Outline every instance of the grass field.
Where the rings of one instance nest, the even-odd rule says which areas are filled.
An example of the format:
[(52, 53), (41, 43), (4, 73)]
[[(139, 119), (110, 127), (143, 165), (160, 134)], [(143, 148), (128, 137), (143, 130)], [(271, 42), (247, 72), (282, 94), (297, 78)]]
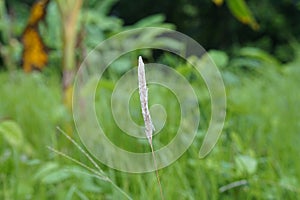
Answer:
[[(299, 87), (300, 79), (299, 60), (284, 66), (277, 66), (271, 63), (258, 64), (258, 69), (237, 69), (233, 67), (223, 68), (222, 73), (226, 85), (227, 101), (227, 116), (224, 129), (216, 146), (209, 156), (204, 159), (198, 159), (198, 152), (208, 123), (210, 112), (209, 96), (197, 94), (200, 102), (201, 114), (201, 121), (197, 137), (189, 149), (173, 164), (159, 171), (163, 192), (166, 199), (296, 199), (300, 199), (300, 164), (299, 159), (300, 145), (300, 119), (299, 104), (300, 98)], [(62, 103), (61, 87), (58, 75), (50, 72), (25, 74), (21, 71), (0, 73), (0, 199), (7, 200), (16, 199), (128, 199), (121, 190), (133, 199), (160, 199), (159, 189), (156, 178), (155, 173), (135, 174), (120, 172), (99, 164), (105, 173), (115, 185), (94, 176), (85, 168), (50, 151), (47, 146), (53, 147), (79, 160), (89, 166), (94, 167), (83, 154), (55, 128), (59, 126), (80, 143), (76, 132), (68, 132), (72, 126), (72, 117)], [(120, 137), (121, 131), (113, 121), (109, 109), (109, 98), (115, 83), (108, 79), (103, 87), (99, 87), (99, 94), (96, 98), (99, 119), (103, 120), (103, 125), (111, 134), (110, 139), (125, 149), (145, 151), (146, 143), (140, 144), (140, 149), (133, 146), (135, 142)], [(165, 108), (168, 116), (178, 116), (177, 104), (172, 93), (161, 89), (159, 101)], [(164, 131), (172, 133), (178, 124), (170, 122)], [(131, 112), (138, 122), (142, 124), (141, 114), (134, 115), (134, 108)], [(136, 105), (138, 97), (135, 93), (131, 104)], [(162, 141), (171, 139), (166, 136)], [(195, 86), (199, 83), (194, 81)]]

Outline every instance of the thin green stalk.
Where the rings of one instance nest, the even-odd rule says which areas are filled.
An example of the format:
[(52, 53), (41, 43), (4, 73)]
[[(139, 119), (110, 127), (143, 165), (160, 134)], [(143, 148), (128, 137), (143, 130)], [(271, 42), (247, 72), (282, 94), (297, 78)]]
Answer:
[(48, 147), (48, 150), (49, 149), (55, 153), (62, 156), (67, 159), (85, 168), (95, 174), (95, 176), (99, 179), (110, 183), (115, 188), (125, 196), (126, 196), (127, 199), (132, 200), (132, 198), (124, 191), (113, 182), (105, 173), (100, 167), (86, 151), (74, 140), (61, 129), (59, 128), (57, 129), (70, 141), (76, 146), (76, 148), (80, 150), (89, 161), (93, 164), (96, 169), (94, 169), (90, 167), (76, 159), (75, 159), (70, 156), (51, 147)]

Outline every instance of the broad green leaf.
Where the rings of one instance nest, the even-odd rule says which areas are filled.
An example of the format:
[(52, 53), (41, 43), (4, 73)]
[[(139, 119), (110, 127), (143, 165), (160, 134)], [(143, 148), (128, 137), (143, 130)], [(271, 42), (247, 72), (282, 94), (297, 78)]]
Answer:
[(111, 69), (120, 74), (124, 73), (130, 69), (132, 64), (130, 59), (127, 58), (129, 57), (122, 57), (118, 59), (113, 62), (111, 66)]
[(240, 55), (243, 56), (257, 59), (258, 60), (262, 61), (266, 63), (272, 64), (278, 66), (280, 64), (278, 60), (273, 56), (266, 52), (258, 48), (252, 47), (243, 47), (245, 48), (241, 48), (239, 52)]
[(162, 23), (165, 21), (165, 17), (164, 16), (160, 14), (155, 14), (157, 15), (153, 15), (146, 18), (142, 19), (135, 24), (138, 27), (146, 27), (151, 26)]
[(13, 147), (15, 148), (19, 148), (23, 143), (24, 140), (22, 131), (20, 127), (15, 121), (10, 120), (7, 120), (0, 122), (0, 134), (3, 135), (4, 139)]
[(46, 176), (48, 174), (53, 173), (51, 172), (55, 171), (59, 169), (59, 167), (58, 163), (54, 162), (50, 162), (43, 164), (39, 170), (35, 173), (34, 178), (35, 180), (39, 180)]
[(256, 172), (257, 168), (257, 160), (255, 158), (245, 155), (239, 155), (235, 157), (235, 161), (237, 168), (238, 169), (240, 173), (254, 174)]
[(98, 2), (100, 2), (100, 3), (97, 10), (99, 14), (100, 13), (105, 14), (105, 15), (109, 15), (109, 13), (114, 5), (117, 4), (115, 3), (119, 1), (117, 0), (103, 0)]
[(51, 172), (42, 178), (42, 182), (46, 184), (56, 184), (61, 182), (69, 178), (70, 176), (71, 178), (71, 173), (65, 169), (63, 168), (64, 169), (59, 169)]
[(227, 66), (228, 62), (229, 59), (227, 54), (223, 51), (215, 50), (210, 50), (208, 53), (211, 58), (217, 66), (218, 68), (222, 68)]
[(231, 60), (230, 63), (230, 67), (237, 68), (245, 67), (251, 69), (255, 69), (253, 70), (261, 68), (261, 63), (256, 60), (252, 58), (248, 58), (244, 57), (242, 58), (236, 58)]
[(259, 27), (258, 23), (256, 21), (247, 5), (244, 0), (226, 0), (228, 7), (233, 15), (240, 21), (245, 24), (250, 25), (252, 29), (257, 30)]

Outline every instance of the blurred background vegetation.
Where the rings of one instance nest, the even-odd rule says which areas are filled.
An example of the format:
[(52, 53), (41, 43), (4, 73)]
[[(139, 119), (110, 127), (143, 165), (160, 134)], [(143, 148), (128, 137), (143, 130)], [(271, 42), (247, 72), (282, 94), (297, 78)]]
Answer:
[[(120, 0), (47, 0), (34, 1), (0, 0), (0, 199), (128, 199), (119, 189), (134, 199), (160, 199), (155, 173), (139, 174), (131, 174), (119, 172), (101, 165), (105, 173), (117, 186), (89, 175), (87, 169), (63, 158), (48, 150), (48, 145), (64, 152), (90, 166), (88, 159), (57, 131), (56, 126), (61, 127), (72, 137), (80, 141), (73, 126), (71, 107), (72, 88), (74, 76), (80, 64), (88, 53), (100, 42), (122, 31), (134, 28), (151, 26), (170, 28), (184, 33), (193, 38), (205, 48), (220, 70), (225, 83), (227, 95), (227, 116), (224, 129), (218, 144), (209, 156), (203, 160), (198, 159), (198, 152), (210, 119), (210, 98), (202, 79), (195, 75), (195, 70), (189, 65), (175, 56), (167, 53), (144, 52), (143, 56), (149, 61), (163, 63), (171, 66), (188, 79), (193, 87), (202, 89), (197, 95), (200, 103), (201, 123), (195, 141), (185, 154), (172, 165), (159, 171), (165, 199), (300, 199), (300, 164), (299, 160), (300, 145), (300, 116), (299, 107), (300, 95), (298, 87), (300, 82), (300, 27), (298, 23), (300, 16), (300, 1), (296, 0), (261, 1), (255, 0), (166, 0), (162, 1), (152, 0), (134, 1)], [(109, 100), (117, 80), (127, 71), (137, 64), (137, 56), (125, 56), (108, 68), (102, 81), (97, 89), (96, 102), (97, 114), (105, 129), (112, 133), (109, 138), (115, 143), (129, 150), (135, 150), (134, 145), (142, 148), (137, 151), (148, 151), (147, 144), (137, 144), (130, 140), (120, 140), (121, 130), (116, 126), (111, 113)], [(175, 133), (179, 118), (178, 104), (173, 94), (162, 89), (158, 94), (159, 98), (150, 100), (153, 104), (158, 102), (165, 106), (169, 118), (163, 133), (169, 133), (168, 137), (161, 137), (157, 147), (168, 142)], [(133, 108), (139, 103), (137, 94), (134, 94), (130, 103), (133, 119), (142, 125), (142, 120), (139, 110)]]

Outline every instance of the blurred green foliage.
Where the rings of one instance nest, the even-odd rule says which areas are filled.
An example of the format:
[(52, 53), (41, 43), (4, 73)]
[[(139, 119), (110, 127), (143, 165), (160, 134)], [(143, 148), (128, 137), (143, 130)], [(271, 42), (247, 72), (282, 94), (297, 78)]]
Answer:
[[(297, 199), (300, 195), (300, 164), (298, 160), (300, 149), (299, 102), (300, 48), (299, 41), (300, 28), (296, 26), (299, 15), (300, 2), (287, 0), (275, 1), (247, 0), (247, 5), (259, 25), (259, 29), (255, 31), (235, 19), (226, 4), (218, 6), (210, 0), (140, 1), (91, 0), (85, 1), (79, 22), (80, 27), (78, 45), (76, 49), (78, 60), (83, 59), (90, 50), (101, 41), (121, 31), (138, 27), (157, 26), (175, 29), (184, 32), (198, 40), (207, 49), (209, 54), (221, 71), (226, 86), (227, 98), (227, 117), (222, 135), (216, 147), (208, 157), (202, 160), (198, 160), (198, 152), (210, 119), (210, 97), (204, 82), (192, 67), (173, 55), (165, 53), (156, 54), (149, 50), (141, 53), (148, 59), (171, 66), (189, 80), (192, 86), (196, 88), (201, 111), (201, 123), (195, 141), (185, 154), (172, 165), (159, 171), (163, 189), (166, 199)], [(0, 92), (0, 199), (8, 200), (13, 199), (126, 199), (112, 184), (100, 180), (93, 176), (83, 167), (57, 156), (45, 147), (52, 146), (90, 166), (88, 159), (57, 131), (55, 127), (73, 123), (72, 117), (62, 103), (61, 80), (61, 39), (60, 20), (55, 2), (50, 2), (44, 24), (39, 25), (44, 40), (49, 49), (50, 62), (48, 68), (41, 73), (37, 72), (26, 74), (18, 70), (22, 49), (18, 38), (24, 29), (32, 1), (8, 1), (0, 0), (0, 58)], [(108, 136), (117, 145), (129, 150), (144, 152), (148, 150), (148, 144), (125, 137), (115, 123), (110, 110), (110, 96), (119, 77), (136, 64), (136, 56), (142, 52), (134, 52), (130, 55), (124, 55), (107, 70), (97, 88), (96, 99), (97, 114), (104, 128), (113, 134)], [(122, 173), (101, 165), (108, 177), (134, 199), (160, 199), (155, 173), (139, 174)], [(148, 91), (155, 90), (159, 94), (155, 96), (149, 96), (151, 104), (158, 103), (164, 105), (169, 119), (163, 131), (172, 134), (178, 125), (179, 106), (173, 94), (166, 90), (150, 86)], [(134, 106), (139, 103), (137, 92), (130, 99), (130, 113), (136, 122), (142, 124), (141, 114)], [(165, 137), (161, 136), (155, 145), (160, 147), (169, 142), (174, 135), (169, 134)], [(72, 137), (79, 141), (76, 131)]]
[[(297, 25), (300, 17), (299, 2), (291, 0), (281, 0), (277, 1), (267, 0), (263, 1), (255, 0), (246, 1), (249, 8), (259, 25), (259, 29), (254, 31), (249, 27), (237, 21), (232, 15), (227, 5), (227, 1), (221, 6), (217, 6), (210, 0), (166, 0), (162, 2), (158, 0), (146, 0), (138, 2), (134, 2), (129, 0), (123, 0), (118, 2), (111, 12), (114, 15), (124, 19), (125, 24), (130, 24), (134, 23), (139, 19), (152, 14), (159, 13), (163, 13), (166, 17), (166, 21), (175, 24), (178, 30), (194, 38), (206, 49), (222, 49), (227, 51), (237, 49), (245, 45), (258, 47), (274, 55), (280, 60), (286, 62), (292, 60), (294, 55), (290, 43), (295, 38), (300, 39), (300, 29)], [(141, 7), (146, 9), (140, 10)]]
[[(229, 58), (225, 52), (216, 50), (208, 52), (221, 69), (226, 84), (228, 105), (228, 115), (223, 133), (218, 144), (210, 155), (203, 160), (197, 159), (198, 153), (210, 115), (209, 96), (202, 79), (194, 77), (191, 82), (194, 87), (202, 89), (197, 93), (202, 111), (202, 120), (198, 135), (190, 149), (177, 161), (172, 165), (160, 171), (163, 189), (167, 199), (237, 199), (246, 198), (263, 199), (267, 198), (276, 199), (296, 199), (300, 192), (299, 188), (300, 166), (298, 161), (299, 141), (298, 134), (300, 130), (298, 122), (300, 115), (297, 108), (300, 97), (298, 92), (299, 78), (299, 63), (298, 59), (286, 65), (275, 62), (275, 58), (258, 49), (245, 48), (239, 55)], [(36, 199), (92, 199), (125, 198), (109, 184), (91, 177), (85, 169), (70, 162), (56, 157), (44, 147), (47, 145), (59, 148), (88, 165), (88, 161), (66, 140), (56, 134), (55, 127), (69, 118), (60, 100), (60, 87), (57, 81), (58, 77), (54, 74), (45, 74), (1, 73), (0, 82), (1, 103), (0, 112), (2, 117), (0, 125), (1, 141), (0, 156), (1, 162), (0, 195), (1, 199), (19, 199), (25, 197)], [(159, 195), (156, 179), (154, 173), (136, 175), (123, 173), (104, 168), (110, 178), (134, 199), (158, 199)], [(121, 144), (119, 135), (123, 135), (110, 116), (109, 100), (116, 81), (107, 78), (102, 80), (99, 84), (96, 100), (96, 106), (99, 111), (99, 119), (111, 134), (110, 139), (117, 144), (129, 150), (134, 146), (146, 145), (137, 143), (124, 137)], [(175, 109), (177, 102), (172, 93), (161, 90), (157, 98), (150, 99), (152, 103), (160, 103), (165, 105), (168, 116), (178, 116), (178, 109)], [(22, 150), (8, 137), (22, 138), (32, 149), (28, 152)], [(188, 78), (188, 73), (194, 73), (193, 69), (179, 62), (176, 69)], [(241, 180), (245, 182), (239, 186), (223, 190), (228, 184)], [(171, 132), (178, 125), (166, 122), (165, 132)], [(133, 95), (130, 104), (135, 106), (138, 101), (138, 95)], [(134, 120), (142, 121), (140, 117), (133, 108), (132, 113)], [(168, 60), (172, 60), (172, 55), (166, 56), (162, 60), (166, 65)], [(168, 138), (160, 138), (161, 142), (168, 141), (172, 136), (168, 134)], [(243, 60), (242, 64), (237, 64), (236, 59)], [(8, 131), (13, 131), (13, 135), (7, 136)], [(2, 129), (9, 126), (20, 128)]]

